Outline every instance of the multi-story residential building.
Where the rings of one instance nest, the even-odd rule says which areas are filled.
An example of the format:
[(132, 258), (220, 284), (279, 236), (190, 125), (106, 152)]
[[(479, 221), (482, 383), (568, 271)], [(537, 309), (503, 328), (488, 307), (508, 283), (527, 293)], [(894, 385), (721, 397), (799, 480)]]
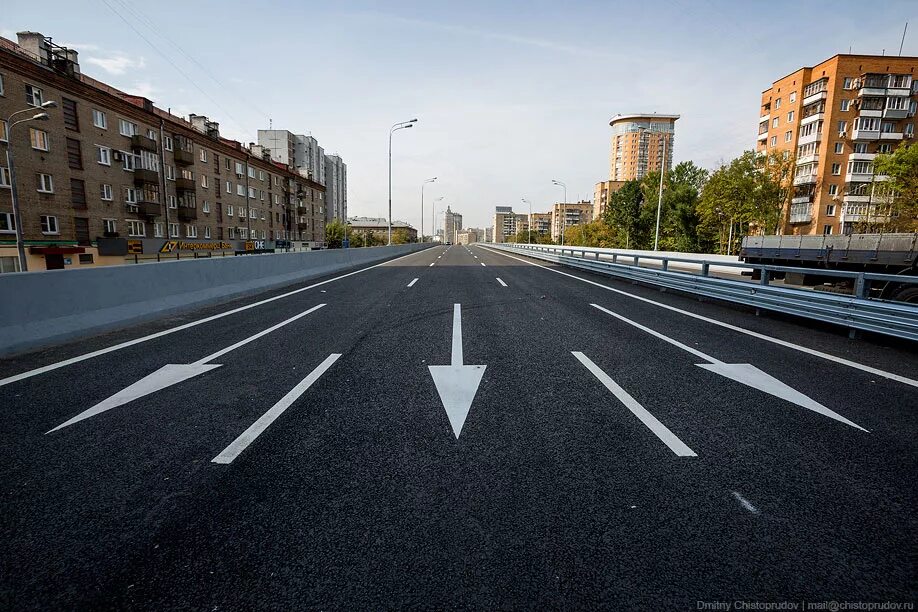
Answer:
[(594, 190), (592, 219), (598, 219), (602, 218), (612, 195), (622, 187), (626, 181), (615, 181), (609, 180), (596, 183)]
[(551, 214), (551, 236), (554, 241), (559, 241), (564, 230), (567, 228), (590, 222), (593, 210), (593, 204), (588, 201), (582, 201), (574, 203), (557, 203), (553, 204)]
[(326, 216), (327, 220), (337, 219), (343, 222), (347, 217), (347, 167), (340, 156), (336, 155), (325, 155)]
[(492, 241), (496, 243), (503, 243), (514, 237), (517, 233), (528, 229), (528, 218), (526, 214), (514, 213), (512, 207), (508, 206), (496, 206), (492, 231)]
[[(269, 251), (298, 240), (315, 246), (324, 242), (324, 187), (281, 164), (275, 164), (237, 142), (220, 137), (218, 124), (196, 114), (186, 120), (155, 107), (150, 100), (120, 91), (80, 73), (77, 52), (56, 45), (39, 33), (22, 32), (18, 44), (0, 37), (0, 117), (22, 110), (36, 113), (43, 102), (54, 101), (58, 106), (47, 110), (48, 120), (0, 126), (0, 143), (11, 148), (16, 164), (18, 195), (29, 270), (57, 269), (89, 265), (124, 263), (126, 255), (145, 257), (174, 256), (182, 252)], [(0, 270), (11, 270), (18, 261), (8, 167), (0, 167)]]
[(529, 216), (529, 227), (531, 227), (533, 232), (543, 235), (547, 235), (551, 234), (552, 220), (552, 213), (548, 212), (549, 213), (531, 213)]
[(457, 244), (466, 245), (482, 241), (484, 240), (485, 230), (478, 228), (467, 228), (460, 231), (457, 238)]
[(610, 181), (622, 182), (636, 179), (640, 180), (648, 173), (658, 171), (662, 168), (669, 170), (672, 166), (675, 122), (681, 116), (650, 113), (641, 114), (617, 115), (609, 121), (612, 128), (610, 163)]
[[(371, 234), (379, 241), (388, 242), (388, 224), (386, 218), (363, 217), (353, 217), (347, 220), (349, 234), (357, 233), (367, 236)], [(394, 234), (398, 230), (404, 230), (407, 234), (410, 242), (417, 242), (417, 230), (405, 222), (396, 220), (392, 222), (392, 230)]]
[(444, 213), (444, 238), (446, 242), (457, 243), (459, 231), (463, 229), (462, 215), (460, 213), (452, 212), (449, 205)]
[(873, 161), (877, 153), (889, 152), (904, 142), (912, 142), (915, 132), (915, 115), (918, 102), (918, 83), (914, 78), (918, 57), (904, 57), (839, 54), (812, 67), (803, 67), (776, 81), (762, 93), (757, 146), (759, 154), (774, 153), (795, 160), (792, 199), (783, 212), (782, 233), (804, 235), (851, 232), (857, 224), (886, 221), (892, 194), (883, 185), (887, 177), (874, 173)]

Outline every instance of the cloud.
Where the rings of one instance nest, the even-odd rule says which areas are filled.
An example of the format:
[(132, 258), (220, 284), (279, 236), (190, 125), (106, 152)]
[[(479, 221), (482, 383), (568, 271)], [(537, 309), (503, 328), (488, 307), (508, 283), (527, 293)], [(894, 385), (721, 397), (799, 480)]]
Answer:
[(157, 90), (149, 81), (140, 81), (134, 83), (133, 87), (129, 90), (131, 94), (141, 96), (152, 100), (155, 93)]
[(143, 57), (134, 57), (118, 52), (112, 52), (108, 56), (104, 57), (89, 56), (81, 61), (101, 68), (110, 74), (117, 75), (121, 75), (131, 70), (143, 69), (145, 66), (145, 61)]

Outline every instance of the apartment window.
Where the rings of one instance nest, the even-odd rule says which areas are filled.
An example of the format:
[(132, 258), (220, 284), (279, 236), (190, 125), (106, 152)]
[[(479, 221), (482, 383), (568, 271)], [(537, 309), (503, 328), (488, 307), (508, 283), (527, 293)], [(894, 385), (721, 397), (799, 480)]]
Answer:
[(788, 123), (792, 123), (794, 120), (794, 111), (789, 111), (787, 114), (787, 121)]
[(771, 147), (775, 147), (777, 144), (777, 136), (772, 136), (770, 141), (770, 145)]
[(251, 200), (256, 198), (256, 191), (254, 187), (249, 187), (248, 190), (248, 196)]
[(37, 191), (44, 193), (53, 193), (53, 180), (52, 176), (48, 174), (40, 173), (36, 174), (37, 186)]
[(248, 229), (246, 228), (238, 228), (239, 237), (242, 239), (248, 239)]
[(206, 150), (202, 148), (200, 150), (200, 161), (206, 163), (208, 160), (208, 155), (207, 150)]
[(208, 179), (207, 175), (202, 174), (201, 177), (201, 184), (202, 188), (208, 188)]
[(255, 170), (253, 167), (249, 166), (247, 167), (248, 171), (248, 174), (249, 178), (255, 178), (256, 174), (255, 175)]
[(244, 218), (246, 214), (246, 210), (244, 206), (239, 206), (237, 209), (237, 214), (240, 218)]
[(40, 106), (44, 102), (42, 90), (35, 86), (27, 84), (25, 87), (26, 93), (26, 103), (32, 106)]
[(162, 222), (154, 222), (154, 237), (159, 238), (164, 237), (164, 226)]
[(228, 239), (234, 239), (235, 237), (235, 229), (234, 227), (231, 227), (227, 228), (227, 235)]
[(838, 124), (838, 130), (839, 136), (843, 136), (846, 132), (847, 128), (847, 121), (839, 121)]
[(233, 217), (234, 215), (234, 208), (233, 206), (228, 204), (226, 207), (226, 213), (228, 217)]
[(173, 151), (173, 140), (171, 136), (164, 136), (163, 143), (164, 150)]
[(854, 87), (854, 78), (852, 77), (845, 77), (843, 80), (843, 88), (847, 90), (853, 89)]
[(235, 166), (235, 171), (237, 175), (242, 176), (244, 173), (244, 168), (242, 163), (236, 161)]
[(169, 223), (169, 236), (173, 238), (179, 237), (179, 223)]
[(274, 176), (274, 184), (276, 187), (279, 183), (279, 178), (278, 176)]
[(43, 234), (59, 234), (59, 228), (57, 218), (56, 216), (42, 215), (40, 217), (41, 230)]
[(87, 203), (85, 189), (85, 183), (83, 180), (70, 178), (71, 194), (71, 203), (73, 208), (78, 209), (87, 209)]
[(773, 128), (777, 128), (779, 124), (779, 117), (774, 117), (772, 121), (772, 126)]
[(211, 230), (209, 226), (208, 226), (204, 228), (204, 238), (209, 239), (211, 238)]
[(4, 96), (4, 89), (3, 78), (2, 74), (0, 74), (0, 96)]
[(12, 213), (0, 212), (0, 233), (8, 234), (15, 232), (15, 218)]
[(264, 181), (265, 177), (265, 175), (264, 171), (260, 170), (259, 171), (259, 179), (260, 181)]
[(913, 136), (914, 132), (914, 124), (910, 123), (909, 124), (905, 124), (904, 129), (904, 134), (910, 137)]
[(168, 180), (175, 180), (176, 172), (175, 166), (166, 165), (164, 166), (165, 174), (165, 178)]
[(68, 159), (68, 167), (72, 169), (79, 170), (83, 169), (81, 150), (81, 144), (79, 140), (70, 138), (66, 138), (66, 148)]
[(152, 129), (148, 129), (146, 133), (147, 137), (155, 141), (157, 140), (157, 136), (156, 131)]
[(113, 201), (113, 190), (112, 185), (108, 184), (100, 184), (100, 196), (101, 200), (106, 201)]
[(197, 230), (196, 226), (192, 225), (185, 225), (185, 233), (186, 237), (191, 238), (197, 238)]
[(129, 121), (120, 118), (119, 123), (119, 131), (121, 135), (130, 137), (138, 133), (137, 125)]
[(785, 142), (790, 142), (792, 139), (792, 131), (786, 131), (785, 134)]
[(226, 170), (231, 170), (232, 168), (232, 163), (230, 159), (228, 158), (224, 158), (225, 166)]
[(49, 149), (49, 143), (48, 132), (34, 128), (30, 128), (30, 140), (32, 148), (37, 150), (48, 151)]
[(843, 111), (849, 111), (850, 99), (842, 99), (840, 103), (840, 110)]
[(774, 104), (774, 108), (777, 109), (781, 107), (781, 103), (782, 101), (780, 97), (776, 99)]
[(106, 234), (113, 234), (117, 233), (116, 220), (114, 219), (103, 219), (103, 232)]
[(279, 198), (278, 194), (273, 194), (273, 202), (275, 205), (279, 205)]
[(833, 163), (831, 169), (831, 171), (832, 175), (836, 175), (836, 176), (841, 174), (841, 164), (839, 163)]
[(835, 149), (834, 149), (836, 154), (842, 154), (843, 152), (843, 142), (836, 142), (835, 145)]
[(79, 121), (76, 101), (61, 97), (61, 103), (62, 115), (65, 127), (70, 130), (79, 131)]
[(0, 142), (8, 142), (8, 131), (7, 124), (6, 120), (0, 119)]
[(121, 151), (122, 161), (124, 171), (133, 171), (136, 166), (136, 160), (135, 156), (131, 153), (126, 151)]
[(265, 220), (265, 214), (264, 210), (261, 210), (260, 212), (260, 216), (261, 220)]
[(838, 194), (838, 185), (836, 184), (830, 184), (829, 187), (828, 193), (833, 196)]
[(208, 201), (204, 200), (202, 203), (202, 210), (205, 214), (210, 212), (210, 205)]
[(266, 195), (264, 190), (260, 190), (260, 199), (261, 201), (265, 201), (265, 197)]
[(860, 142), (854, 144), (854, 152), (857, 153), (868, 153), (868, 148), (867, 143), (860, 143)]
[(237, 195), (245, 197), (245, 186), (242, 184), (237, 184)]
[(823, 230), (823, 234), (826, 235), (832, 235), (833, 231), (833, 230), (832, 226), (827, 224), (828, 225), (824, 225)]
[(249, 208), (249, 218), (252, 219), (257, 219), (257, 212), (259, 212), (255, 209)]
[(96, 158), (98, 163), (103, 165), (110, 166), (111, 164), (111, 149), (108, 147), (96, 145), (96, 150), (97, 154)]
[(883, 143), (878, 146), (878, 153), (890, 153), (891, 151), (891, 144), (887, 143)]
[(169, 195), (168, 198), (168, 207), (171, 209), (176, 209), (177, 207), (177, 199), (175, 195)]
[(124, 199), (126, 203), (131, 204), (135, 204), (137, 201), (137, 190), (127, 186), (124, 190)]
[(226, 186), (226, 193), (232, 194), (232, 182), (230, 181), (226, 181), (225, 188)]
[(5, 167), (0, 166), (0, 187), (10, 188), (11, 184), (11, 179), (9, 169)]

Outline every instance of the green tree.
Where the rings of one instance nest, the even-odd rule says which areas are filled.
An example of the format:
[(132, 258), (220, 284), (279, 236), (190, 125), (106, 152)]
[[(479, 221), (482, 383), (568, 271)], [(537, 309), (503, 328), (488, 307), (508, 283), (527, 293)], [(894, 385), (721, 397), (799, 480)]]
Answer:
[(391, 240), (392, 244), (408, 244), (411, 240), (410, 236), (407, 230), (403, 228), (398, 228), (392, 231), (392, 236)]
[(665, 251), (698, 252), (703, 248), (698, 236), (699, 217), (697, 210), (698, 198), (708, 176), (707, 171), (697, 166), (693, 162), (687, 161), (679, 164), (664, 175), (662, 203), (659, 199), (660, 172), (653, 172), (645, 176), (641, 184), (644, 202), (641, 212), (642, 223), (652, 229), (647, 248), (652, 247), (656, 226), (657, 207), (660, 203), (660, 234), (659, 249)]
[(345, 235), (345, 225), (339, 220), (335, 219), (325, 225), (325, 238), (328, 248), (335, 249), (342, 248), (343, 242)]
[(894, 195), (889, 211), (889, 221), (881, 228), (885, 231), (894, 231), (903, 232), (918, 231), (918, 143), (907, 145), (903, 143), (890, 154), (878, 154), (874, 162), (876, 175), (887, 175), (889, 180), (883, 181), (883, 193)]
[(607, 248), (613, 248), (617, 247), (621, 239), (618, 234), (618, 230), (609, 225), (602, 219), (585, 224), (569, 227), (565, 230), (565, 245)]
[(640, 182), (636, 180), (627, 182), (617, 191), (610, 196), (603, 220), (606, 225), (614, 229), (617, 238), (615, 246), (621, 248), (639, 249), (646, 247), (647, 233), (647, 228), (641, 214), (644, 197)]

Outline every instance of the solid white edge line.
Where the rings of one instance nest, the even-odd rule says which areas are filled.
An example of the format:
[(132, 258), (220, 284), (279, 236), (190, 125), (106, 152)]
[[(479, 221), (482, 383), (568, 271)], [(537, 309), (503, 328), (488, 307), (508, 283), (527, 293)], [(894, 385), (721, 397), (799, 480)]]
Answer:
[(145, 336), (120, 343), (115, 345), (44, 366), (5, 378), (0, 380), (0, 387), (25, 379), (77, 363), (99, 356), (203, 324), (281, 299), (385, 265), (390, 264), (405, 258), (423, 253), (427, 250), (425, 249), (382, 262), (279, 295), (239, 307), (207, 317)]
[(407, 286), (409, 288), (413, 286), (419, 279), (418, 278), (414, 278)]
[(507, 287), (508, 286), (501, 278), (497, 277), (496, 279), (503, 287)]
[(342, 354), (333, 353), (320, 364), (273, 406), (251, 425), (218, 455), (212, 459), (212, 463), (229, 464), (237, 457), (266, 429), (310, 387)]
[(679, 457), (697, 457), (696, 453), (691, 449), (657, 419), (592, 361), (581, 352), (572, 351), (572, 353), (597, 379), (649, 429)]
[(509, 258), (593, 285), (600, 288), (700, 320), (788, 348), (872, 374), (912, 386), (918, 387), (918, 380), (911, 379), (906, 377), (832, 355), (757, 332), (740, 327), (702, 315), (688, 311), (614, 288), (559, 270), (510, 255), (499, 250), (486, 247), (480, 247)]

